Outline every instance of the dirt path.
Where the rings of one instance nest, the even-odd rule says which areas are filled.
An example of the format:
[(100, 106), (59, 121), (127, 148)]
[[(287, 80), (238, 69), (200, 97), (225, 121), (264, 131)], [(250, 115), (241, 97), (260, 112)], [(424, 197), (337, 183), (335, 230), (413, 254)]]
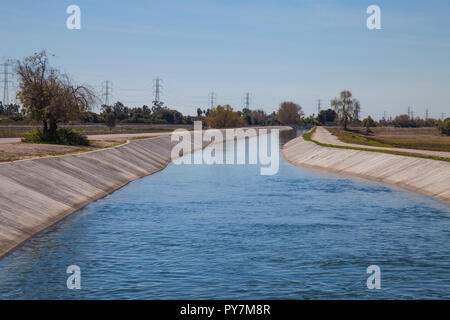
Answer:
[(150, 138), (160, 136), (166, 136), (171, 134), (171, 132), (154, 132), (150, 133), (131, 133), (115, 134), (89, 135), (87, 139), (91, 140), (91, 146), (87, 147), (46, 144), (38, 144), (22, 143), (20, 138), (0, 138), (0, 163), (11, 161), (38, 158), (49, 156), (57, 156), (66, 154), (83, 152), (96, 150), (125, 143), (128, 140), (132, 140), (138, 138)]
[[(170, 131), (167, 131), (163, 132), (141, 133), (129, 133), (109, 134), (89, 135), (87, 136), (89, 140), (124, 140), (136, 138), (149, 137), (168, 135), (169, 135), (173, 132)], [(21, 138), (0, 138), (0, 144), (5, 144), (21, 142)]]
[(326, 129), (322, 127), (317, 127), (317, 128), (312, 137), (312, 139), (325, 144), (329, 144), (341, 146), (355, 147), (360, 148), (371, 149), (386, 150), (402, 152), (413, 153), (425, 155), (429, 155), (450, 158), (450, 152), (440, 151), (434, 151), (413, 149), (401, 148), (397, 148), (379, 147), (371, 146), (356, 144), (351, 144), (340, 141), (337, 137), (333, 135)]

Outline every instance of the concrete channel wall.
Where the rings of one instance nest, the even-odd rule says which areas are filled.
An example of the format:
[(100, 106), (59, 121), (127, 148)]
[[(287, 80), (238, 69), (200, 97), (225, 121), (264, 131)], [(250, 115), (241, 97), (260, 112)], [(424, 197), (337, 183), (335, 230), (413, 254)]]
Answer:
[(168, 136), (145, 140), (136, 140), (114, 148), (74, 155), (18, 161), (0, 164), (0, 258), (31, 237), (62, 219), (71, 213), (125, 185), (131, 181), (158, 171), (164, 168), (170, 162), (171, 142)]
[[(119, 188), (134, 180), (161, 170), (166, 167), (171, 160), (172, 147), (178, 142), (171, 142), (171, 136), (161, 136), (156, 138), (141, 140), (133, 140), (123, 145), (113, 148), (79, 154), (10, 162), (0, 164), (0, 258), (7, 254), (33, 236), (90, 203), (109, 194)], [(208, 143), (195, 144), (192, 138), (192, 151), (203, 149)], [(292, 129), (288, 127), (268, 127), (283, 130)]]
[(412, 191), (418, 192), (438, 199), (450, 205), (450, 163), (442, 161), (374, 152), (334, 148), (330, 147), (323, 147), (311, 142), (306, 141), (301, 137), (297, 137), (284, 145), (282, 152), (284, 159), (297, 166), (324, 169), (338, 173), (357, 176), (390, 184), (394, 184)]

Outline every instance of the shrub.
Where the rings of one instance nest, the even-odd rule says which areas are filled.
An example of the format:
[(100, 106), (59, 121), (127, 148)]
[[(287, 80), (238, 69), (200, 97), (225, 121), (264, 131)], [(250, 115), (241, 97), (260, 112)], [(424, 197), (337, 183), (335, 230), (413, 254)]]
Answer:
[(361, 124), (362, 127), (375, 127), (376, 125), (375, 121), (371, 118), (371, 116), (366, 117), (368, 118), (363, 119), (362, 123)]
[(395, 118), (393, 121), (393, 125), (396, 127), (409, 128), (417, 127), (417, 126), (413, 119), (410, 118), (409, 115), (404, 114), (396, 117)]
[(104, 115), (104, 119), (105, 125), (109, 127), (110, 131), (115, 127), (116, 123), (116, 115), (114, 113), (110, 112)]
[(58, 129), (55, 135), (51, 137), (44, 135), (43, 129), (39, 128), (32, 134), (22, 138), (22, 142), (29, 143), (42, 143), (66, 145), (89, 146), (90, 144), (89, 140), (84, 136), (69, 129)]
[(237, 112), (234, 112), (232, 107), (228, 105), (222, 106), (220, 105), (215, 108), (211, 109), (209, 114), (206, 118), (207, 125), (212, 128), (227, 128), (240, 127), (245, 125), (245, 120), (239, 116)]
[(450, 135), (450, 118), (446, 118), (444, 121), (438, 120), (437, 123), (437, 129), (442, 133), (440, 134)]

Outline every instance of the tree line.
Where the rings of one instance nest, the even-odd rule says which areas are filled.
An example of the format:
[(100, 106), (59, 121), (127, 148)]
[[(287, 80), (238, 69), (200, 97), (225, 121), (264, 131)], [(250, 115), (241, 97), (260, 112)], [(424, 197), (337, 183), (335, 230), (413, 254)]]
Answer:
[(301, 106), (295, 102), (289, 101), (282, 102), (277, 111), (270, 114), (261, 109), (252, 110), (248, 108), (236, 111), (229, 105), (219, 105), (213, 108), (204, 110), (197, 108), (197, 116), (186, 116), (175, 109), (170, 108), (159, 101), (154, 101), (152, 107), (146, 106), (130, 108), (119, 101), (111, 105), (101, 105), (100, 113), (92, 112), (92, 107), (100, 102), (89, 85), (75, 83), (70, 76), (50, 66), (46, 52), (42, 51), (17, 62), (15, 69), (18, 76), (19, 84), (17, 96), (22, 105), (21, 110), (18, 104), (8, 105), (0, 104), (0, 115), (26, 118), (41, 122), (42, 127), (37, 135), (36, 141), (51, 142), (68, 139), (75, 136), (70, 133), (58, 130), (58, 124), (76, 121), (99, 123), (105, 123), (108, 127), (112, 128), (118, 123), (185, 124), (192, 124), (194, 120), (203, 120), (208, 127), (221, 128), (255, 125), (304, 125), (308, 126), (338, 124), (346, 130), (349, 126), (362, 125), (367, 127), (389, 125), (404, 127), (437, 126), (443, 134), (448, 134), (449, 118), (444, 121), (429, 119), (410, 118), (406, 115), (400, 115), (390, 122), (385, 119), (375, 122), (370, 116), (360, 121), (361, 103), (347, 90), (341, 91), (340, 95), (330, 101), (330, 107), (320, 111), (318, 115), (306, 117)]

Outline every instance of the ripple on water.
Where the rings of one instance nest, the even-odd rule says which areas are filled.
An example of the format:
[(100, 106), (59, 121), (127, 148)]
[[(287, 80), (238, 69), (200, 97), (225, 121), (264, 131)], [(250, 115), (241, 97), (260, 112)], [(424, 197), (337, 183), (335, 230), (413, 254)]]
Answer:
[[(318, 299), (364, 298), (377, 299), (450, 298), (450, 280), (449, 211), (448, 206), (430, 198), (377, 184), (317, 173), (297, 168), (281, 160), (279, 173), (274, 176), (260, 176), (258, 166), (176, 166), (172, 164), (165, 170), (133, 182), (112, 194), (92, 204), (31, 240), (0, 262), (0, 299), (83, 299), (87, 298), (150, 299)], [(65, 287), (67, 278), (66, 267), (72, 264), (78, 264), (82, 271), (82, 290), (72, 292)], [(382, 272), (382, 291), (366, 290), (367, 265), (378, 264)]]

